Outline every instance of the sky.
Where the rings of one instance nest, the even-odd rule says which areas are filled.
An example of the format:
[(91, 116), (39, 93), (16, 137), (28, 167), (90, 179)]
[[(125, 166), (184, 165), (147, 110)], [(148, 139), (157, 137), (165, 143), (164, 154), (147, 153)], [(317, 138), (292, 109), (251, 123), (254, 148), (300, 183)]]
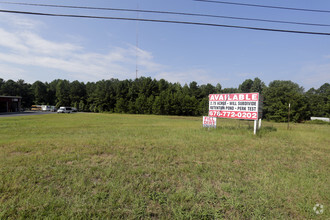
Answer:
[[(313, 87), (318, 88), (325, 83), (330, 83), (330, 36), (261, 31), (231, 28), (137, 21), (131, 21), (41, 16), (4, 13), (0, 11), (0, 78), (7, 80), (11, 79), (15, 80), (22, 79), (30, 83), (37, 81), (50, 82), (55, 79), (66, 79), (72, 81), (94, 82), (104, 79), (136, 79), (136, 65), (138, 69), (138, 77), (150, 77), (158, 80), (162, 78), (174, 83), (179, 81), (182, 85), (195, 81), (200, 85), (210, 83), (214, 85), (220, 83), (223, 88), (238, 87), (244, 80), (258, 77), (268, 85), (272, 80), (290, 80), (302, 86), (307, 90)], [(330, 25), (330, 13), (322, 13), (241, 6), (188, 0), (92, 0), (23, 0), (11, 1), (7, 2), (15, 2), (100, 7), (134, 9), (193, 13), (287, 21), (325, 24)], [(330, 26), (323, 27), (216, 18), (144, 13), (43, 7), (7, 4), (0, 1), (0, 10), (11, 10), (50, 13), (134, 18), (168, 20), (266, 28), (330, 33)], [(289, 1), (279, 0), (251, 0), (237, 1), (227, 0), (233, 2), (310, 9), (330, 10), (330, 1), (293, 0)]]

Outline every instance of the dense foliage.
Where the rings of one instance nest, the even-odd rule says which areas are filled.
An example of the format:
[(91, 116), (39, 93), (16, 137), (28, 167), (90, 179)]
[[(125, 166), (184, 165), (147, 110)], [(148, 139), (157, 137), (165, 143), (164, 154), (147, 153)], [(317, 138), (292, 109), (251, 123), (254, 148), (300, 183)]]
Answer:
[(159, 80), (143, 77), (133, 80), (123, 80), (113, 79), (85, 83), (77, 81), (70, 82), (66, 80), (57, 79), (49, 83), (44, 83), (38, 80), (32, 84), (27, 83), (22, 80), (15, 81), (11, 80), (6, 81), (0, 78), (0, 95), (23, 96), (22, 103), (23, 108), (29, 108), (32, 104), (64, 106), (71, 106), (76, 107), (79, 111), (96, 112), (109, 112), (139, 114), (176, 115), (196, 116), (207, 114), (208, 108), (208, 95), (212, 93), (258, 92), (264, 96), (264, 111), (263, 118), (276, 121), (287, 121), (288, 104), (291, 103), (291, 120), (297, 122), (305, 120), (311, 116), (326, 117), (330, 117), (330, 83), (323, 84), (319, 89), (312, 88), (306, 92), (297, 84), (293, 82), (276, 80), (271, 82), (268, 87), (258, 78), (245, 80), (238, 88), (222, 88), (219, 83), (215, 86), (211, 84), (199, 85), (194, 81), (183, 86), (178, 83), (171, 83), (163, 79)]

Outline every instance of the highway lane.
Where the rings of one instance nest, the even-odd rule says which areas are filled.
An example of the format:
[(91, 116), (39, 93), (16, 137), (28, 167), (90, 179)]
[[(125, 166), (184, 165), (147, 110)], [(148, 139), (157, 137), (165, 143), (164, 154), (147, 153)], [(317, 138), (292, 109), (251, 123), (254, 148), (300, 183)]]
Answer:
[(8, 113), (0, 113), (0, 118), (3, 117), (14, 117), (23, 116), (38, 115), (52, 114), (56, 114), (56, 112), (40, 112), (24, 111), (26, 112), (22, 112)]

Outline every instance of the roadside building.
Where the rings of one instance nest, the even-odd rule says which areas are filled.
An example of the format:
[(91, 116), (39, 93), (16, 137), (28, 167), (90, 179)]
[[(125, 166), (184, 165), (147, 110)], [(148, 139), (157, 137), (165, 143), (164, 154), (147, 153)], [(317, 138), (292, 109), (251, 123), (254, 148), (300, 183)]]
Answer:
[(21, 103), (22, 97), (18, 96), (0, 96), (0, 112), (17, 112), (21, 111)]

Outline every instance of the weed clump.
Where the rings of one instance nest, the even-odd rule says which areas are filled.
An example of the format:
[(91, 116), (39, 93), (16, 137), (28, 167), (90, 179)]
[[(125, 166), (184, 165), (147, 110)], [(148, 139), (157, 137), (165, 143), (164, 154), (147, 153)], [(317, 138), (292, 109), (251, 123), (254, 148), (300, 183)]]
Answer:
[(261, 137), (261, 136), (271, 132), (276, 132), (277, 130), (278, 129), (272, 126), (265, 126), (258, 130), (257, 135)]
[(325, 121), (319, 120), (310, 120), (312, 121), (307, 121), (304, 123), (309, 124), (319, 124), (326, 125), (330, 125), (330, 123)]

